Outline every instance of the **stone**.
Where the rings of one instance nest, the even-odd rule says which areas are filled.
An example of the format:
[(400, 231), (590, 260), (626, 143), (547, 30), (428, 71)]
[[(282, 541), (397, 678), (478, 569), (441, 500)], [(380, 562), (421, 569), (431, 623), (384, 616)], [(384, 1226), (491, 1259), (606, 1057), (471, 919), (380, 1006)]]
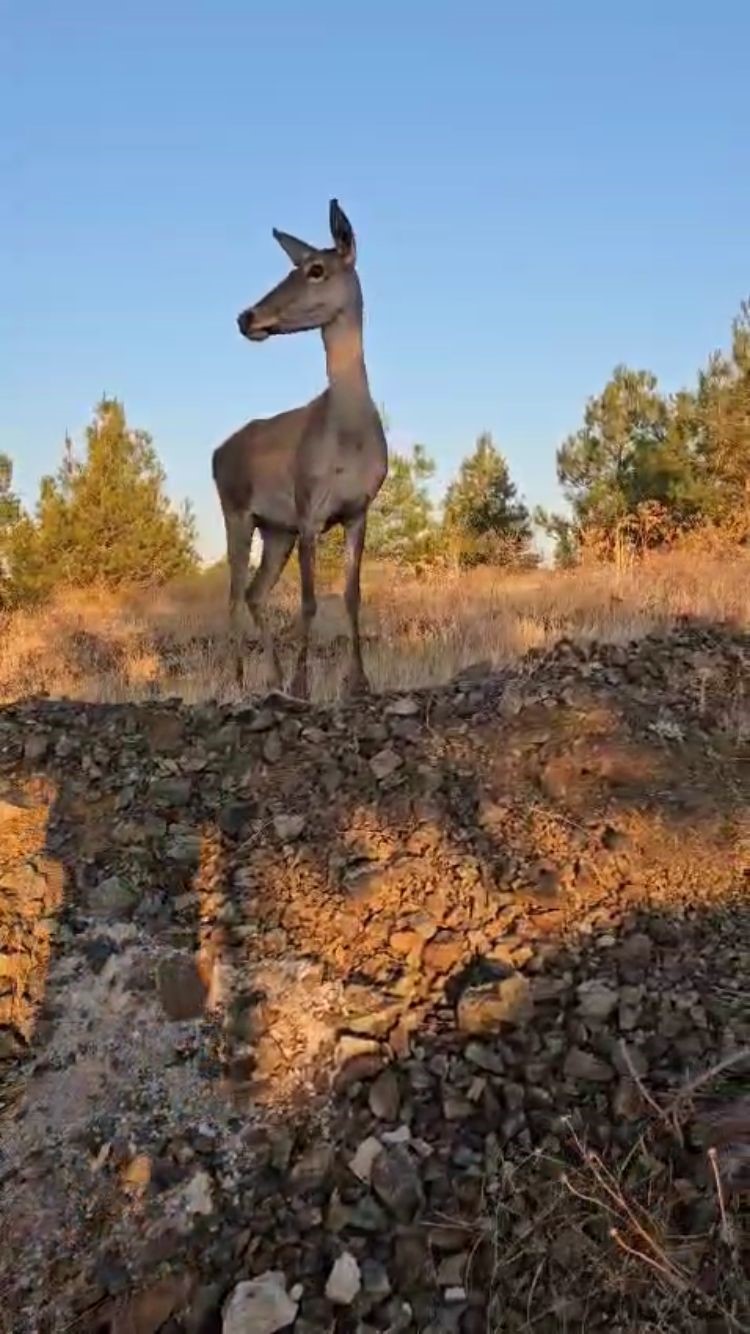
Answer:
[(323, 1142), (313, 1145), (295, 1162), (290, 1173), (290, 1181), (301, 1192), (316, 1190), (323, 1186), (330, 1174), (335, 1160), (335, 1152), (332, 1145)]
[(389, 948), (398, 956), (420, 955), (424, 944), (424, 939), (418, 932), (411, 930), (397, 930), (390, 935), (389, 942)]
[(182, 1320), (182, 1326), (185, 1334), (212, 1334), (219, 1329), (220, 1315), (224, 1286), (218, 1282), (199, 1285), (192, 1297), (189, 1308)]
[(370, 1183), (373, 1165), (377, 1157), (383, 1150), (383, 1146), (377, 1138), (371, 1136), (361, 1142), (349, 1164), (350, 1169), (357, 1178), (366, 1184)]
[(223, 1308), (222, 1334), (272, 1334), (291, 1325), (296, 1318), (300, 1303), (292, 1300), (286, 1289), (286, 1281), (283, 1273), (279, 1271), (267, 1271), (256, 1278), (238, 1283)]
[(188, 955), (179, 955), (175, 954), (161, 959), (157, 969), (157, 989), (164, 1012), (170, 1020), (177, 1022), (195, 1019), (201, 1016), (204, 1010), (208, 991), (207, 985), (199, 970), (195, 959)]
[(13, 1059), (21, 1053), (22, 1049), (22, 1045), (12, 1028), (6, 1027), (0, 1028), (0, 1061)]
[(459, 1029), (466, 1034), (479, 1035), (494, 1032), (502, 1025), (515, 1026), (528, 1022), (533, 1014), (534, 1004), (529, 980), (518, 972), (496, 982), (469, 987), (459, 998), (457, 1006), (457, 1020)]
[(400, 1089), (398, 1079), (394, 1071), (389, 1068), (382, 1071), (370, 1086), (368, 1098), (370, 1109), (375, 1117), (381, 1120), (394, 1121), (398, 1118), (401, 1101)]
[(331, 1270), (326, 1283), (325, 1292), (326, 1297), (335, 1304), (347, 1306), (351, 1305), (361, 1290), (362, 1282), (359, 1264), (353, 1255), (347, 1251), (340, 1255), (336, 1260)]
[(346, 1225), (357, 1231), (372, 1234), (381, 1234), (389, 1230), (389, 1220), (384, 1210), (371, 1195), (365, 1195), (352, 1206), (349, 1211)]
[(152, 1160), (147, 1154), (138, 1154), (125, 1163), (120, 1172), (120, 1179), (126, 1190), (136, 1192), (143, 1190), (150, 1183), (152, 1174)]
[(274, 828), (277, 835), (283, 842), (291, 842), (300, 837), (305, 827), (306, 820), (302, 814), (279, 814), (273, 817)]
[(353, 1083), (371, 1078), (379, 1072), (383, 1064), (384, 1056), (382, 1045), (374, 1039), (346, 1034), (339, 1039), (335, 1054), (336, 1071), (335, 1084), (339, 1091), (346, 1089)]
[(268, 708), (261, 708), (256, 710), (252, 710), (249, 715), (247, 721), (247, 730), (251, 733), (258, 734), (270, 731), (275, 725), (275, 719), (273, 714)]
[(361, 1268), (362, 1289), (366, 1295), (377, 1300), (381, 1300), (389, 1296), (391, 1292), (391, 1286), (387, 1271), (383, 1265), (374, 1259), (367, 1257), (362, 1261)]
[(132, 886), (115, 874), (103, 879), (89, 889), (87, 896), (87, 906), (95, 916), (107, 919), (114, 919), (131, 916), (138, 900), (138, 895)]
[(471, 1102), (458, 1091), (447, 1087), (443, 1090), (442, 1101), (443, 1115), (448, 1122), (463, 1120), (474, 1114), (475, 1109)]
[(193, 868), (199, 866), (203, 840), (200, 832), (194, 831), (184, 827), (178, 827), (173, 825), (170, 830), (170, 836), (167, 841), (165, 849), (165, 854), (168, 859), (182, 866)]
[(469, 1253), (465, 1251), (459, 1251), (445, 1257), (438, 1266), (436, 1278), (439, 1286), (449, 1288), (462, 1286), (466, 1275), (469, 1258)]
[(614, 1079), (615, 1073), (612, 1067), (605, 1061), (584, 1050), (577, 1047), (571, 1047), (568, 1051), (564, 1064), (564, 1074), (567, 1079), (599, 1083), (608, 1083)]
[(151, 786), (149, 793), (152, 802), (158, 809), (180, 807), (187, 805), (191, 794), (192, 784), (189, 778), (172, 777), (160, 780)]
[(24, 758), (30, 762), (35, 763), (41, 761), (46, 755), (48, 751), (50, 742), (49, 737), (41, 733), (36, 733), (29, 737), (24, 744)]
[(596, 978), (580, 984), (577, 989), (578, 1003), (578, 1012), (583, 1018), (598, 1021), (605, 1021), (619, 1005), (619, 993)]
[(384, 1131), (381, 1137), (384, 1145), (408, 1144), (412, 1139), (410, 1127), (403, 1123), (390, 1131)]
[(281, 758), (283, 750), (281, 738), (278, 730), (273, 730), (268, 733), (263, 742), (262, 749), (263, 758), (267, 764), (276, 764)]
[(649, 968), (653, 955), (653, 942), (650, 936), (641, 932), (633, 932), (622, 941), (617, 953), (618, 960), (626, 980), (631, 981), (642, 975)]
[(413, 696), (405, 695), (391, 701), (385, 708), (385, 715), (402, 718), (407, 718), (415, 716), (419, 713), (419, 706)]
[(465, 943), (460, 937), (447, 933), (441, 933), (425, 945), (422, 958), (424, 966), (429, 972), (442, 973), (450, 971), (463, 959), (465, 951)]
[(612, 1097), (612, 1111), (615, 1118), (630, 1121), (637, 1119), (644, 1110), (644, 1102), (637, 1084), (632, 1078), (624, 1077), (619, 1080)]
[(398, 1237), (390, 1267), (390, 1273), (394, 1287), (400, 1295), (411, 1297), (434, 1286), (434, 1267), (424, 1230), (420, 1227), (411, 1227), (401, 1226), (398, 1230)]
[(500, 1052), (487, 1045), (476, 1041), (470, 1041), (464, 1050), (464, 1056), (467, 1062), (488, 1073), (503, 1074), (505, 1070), (505, 1062)]
[(377, 780), (381, 782), (392, 776), (404, 764), (401, 758), (392, 748), (385, 748), (374, 755), (370, 761), (370, 768)]
[(214, 1207), (212, 1180), (208, 1173), (201, 1169), (196, 1172), (180, 1190), (179, 1195), (185, 1214), (189, 1216), (207, 1216), (213, 1213)]
[(110, 1334), (155, 1334), (188, 1299), (192, 1285), (190, 1277), (184, 1274), (169, 1274), (145, 1288), (118, 1301), (113, 1311), (109, 1326)]
[(254, 813), (255, 809), (254, 804), (248, 801), (236, 801), (228, 803), (220, 809), (218, 820), (218, 825), (222, 832), (233, 839), (240, 836), (246, 828)]
[(382, 1203), (399, 1222), (410, 1222), (423, 1202), (423, 1192), (417, 1171), (409, 1151), (403, 1146), (397, 1145), (382, 1149), (373, 1162), (371, 1172), (372, 1187)]

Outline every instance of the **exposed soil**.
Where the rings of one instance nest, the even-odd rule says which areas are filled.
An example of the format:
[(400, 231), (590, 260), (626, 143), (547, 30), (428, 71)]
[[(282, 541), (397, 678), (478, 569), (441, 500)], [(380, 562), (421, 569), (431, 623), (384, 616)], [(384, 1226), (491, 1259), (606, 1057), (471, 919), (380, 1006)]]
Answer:
[(5, 1232), (0, 1259), (0, 1328), (19, 1334), (78, 1331), (262, 1334), (276, 1329), (437, 1332), (502, 1330), (715, 1331), (750, 1328), (750, 1056), (750, 641), (750, 636), (691, 625), (626, 647), (563, 644), (504, 673), (469, 672), (449, 686), (321, 710), (277, 696), (241, 707), (27, 702), (0, 710), (0, 1202)]

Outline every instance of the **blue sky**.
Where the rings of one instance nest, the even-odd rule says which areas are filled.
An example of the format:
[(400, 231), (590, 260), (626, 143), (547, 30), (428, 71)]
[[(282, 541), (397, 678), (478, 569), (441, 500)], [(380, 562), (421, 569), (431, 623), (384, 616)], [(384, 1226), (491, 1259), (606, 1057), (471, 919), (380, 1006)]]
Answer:
[(235, 315), (283, 275), (286, 261), (270, 236), (273, 225), (325, 242), (328, 198), (337, 194), (357, 230), (367, 315), (367, 352), (373, 393), (387, 408), (396, 441), (426, 443), (446, 480), (481, 429), (492, 430), (529, 501), (556, 501), (554, 451), (618, 360), (651, 367), (668, 390), (688, 381), (711, 349), (727, 342), (730, 321), (750, 285), (750, 104), (747, 98), (750, 5), (741, 0), (707, 8), (703, 0), (632, 0), (626, 5), (589, 0), (336, 3), (288, 0), (126, 0), (19, 0), (3, 8), (0, 118), (4, 128), (0, 214), (0, 448), (12, 454), (22, 495), (33, 502), (39, 474), (56, 466), (65, 430), (79, 434), (103, 390), (123, 398), (131, 420), (153, 432), (174, 495), (195, 501), (205, 553), (221, 552), (221, 524), (209, 474), (211, 448), (243, 421), (305, 401), (323, 386), (322, 348), (316, 333), (250, 346), (236, 332)]

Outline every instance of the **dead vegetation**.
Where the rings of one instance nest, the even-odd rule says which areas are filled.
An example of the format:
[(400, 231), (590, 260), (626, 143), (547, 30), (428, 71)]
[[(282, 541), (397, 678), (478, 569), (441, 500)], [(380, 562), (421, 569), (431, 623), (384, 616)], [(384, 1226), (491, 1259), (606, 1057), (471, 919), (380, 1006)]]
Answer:
[[(419, 578), (407, 571), (370, 567), (365, 573), (364, 629), (366, 658), (375, 689), (405, 689), (447, 682), (470, 664), (500, 666), (514, 662), (530, 649), (545, 649), (562, 637), (623, 643), (674, 624), (680, 618), (745, 627), (750, 624), (750, 555), (675, 553), (651, 557), (627, 571), (595, 566), (569, 572), (537, 571), (514, 574), (482, 569), (457, 575), (445, 572)], [(102, 591), (62, 594), (43, 609), (16, 613), (5, 619), (0, 667), (0, 700), (45, 694), (111, 702), (180, 696), (187, 702), (238, 698), (226, 634), (226, 580), (220, 571), (157, 592), (112, 595)], [(337, 697), (345, 668), (347, 623), (339, 593), (323, 592), (313, 633), (312, 694), (319, 701)], [(275, 595), (273, 613), (291, 669), (297, 585), (289, 576)], [(258, 646), (249, 642), (245, 686), (250, 693), (264, 689), (264, 667)]]

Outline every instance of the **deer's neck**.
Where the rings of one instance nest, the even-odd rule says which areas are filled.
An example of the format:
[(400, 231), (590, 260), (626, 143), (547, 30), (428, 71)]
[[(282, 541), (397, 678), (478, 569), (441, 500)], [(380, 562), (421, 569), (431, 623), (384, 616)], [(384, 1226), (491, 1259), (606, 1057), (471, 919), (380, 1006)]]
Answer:
[(365, 405), (370, 402), (369, 386), (364, 357), (362, 322), (361, 312), (344, 312), (322, 329), (330, 394), (336, 404), (355, 411), (360, 404)]

